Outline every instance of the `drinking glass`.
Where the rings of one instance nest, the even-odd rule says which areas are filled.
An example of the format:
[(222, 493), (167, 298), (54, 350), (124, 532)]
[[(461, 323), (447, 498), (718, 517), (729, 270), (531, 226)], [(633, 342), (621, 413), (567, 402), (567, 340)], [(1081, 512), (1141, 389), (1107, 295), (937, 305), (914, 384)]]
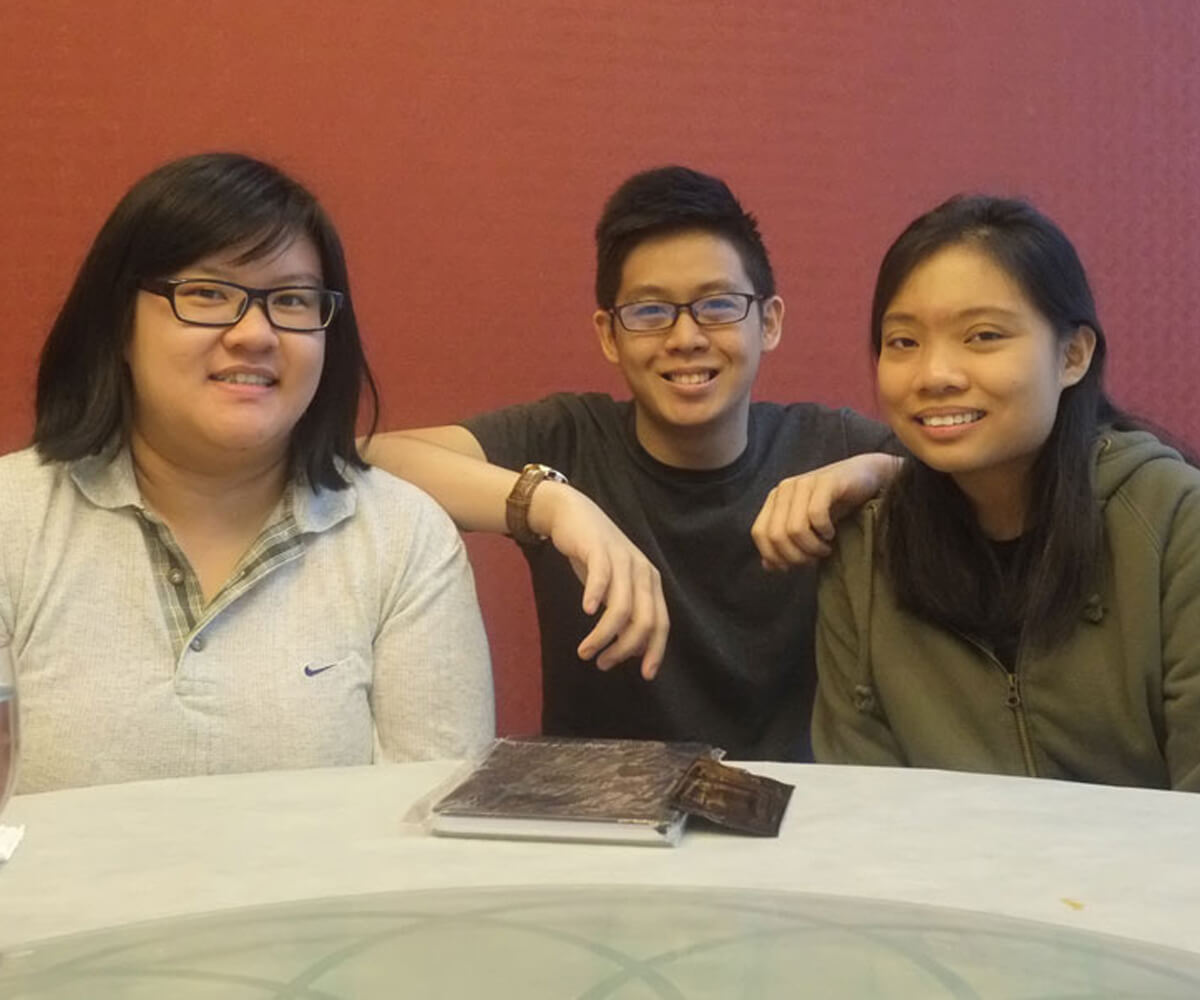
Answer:
[(15, 784), (19, 752), (18, 708), (15, 669), (8, 647), (0, 647), (0, 816)]

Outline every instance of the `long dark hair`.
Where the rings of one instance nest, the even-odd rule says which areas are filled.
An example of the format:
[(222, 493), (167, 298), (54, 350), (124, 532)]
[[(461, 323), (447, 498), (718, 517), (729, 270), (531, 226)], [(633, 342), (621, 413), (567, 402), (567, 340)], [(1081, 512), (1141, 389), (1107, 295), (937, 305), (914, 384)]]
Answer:
[(144, 278), (165, 277), (215, 252), (246, 246), (245, 261), (265, 256), (299, 236), (311, 238), (320, 256), (324, 286), (345, 293), (345, 301), (327, 332), (323, 371), (314, 397), (292, 432), (290, 450), (292, 474), (304, 477), (312, 487), (339, 489), (347, 484), (338, 465), (365, 467), (354, 444), (361, 388), (367, 388), (369, 428), (374, 429), (378, 411), (378, 394), (361, 346), (342, 245), (329, 219), (309, 191), (271, 165), (239, 154), (216, 153), (192, 156), (168, 163), (137, 182), (121, 200), (98, 233), (43, 347), (38, 371), (34, 441), (43, 460), (71, 461), (101, 451), (113, 441), (127, 442), (133, 408), (133, 389), (123, 355), (131, 333), (138, 282)]
[(1057, 225), (1026, 202), (985, 196), (959, 196), (913, 221), (888, 249), (880, 266), (871, 312), (871, 344), (876, 359), (881, 352), (883, 316), (910, 273), (935, 253), (952, 245), (965, 245), (985, 253), (1013, 279), (1053, 329), (1061, 344), (1084, 325), (1095, 332), (1095, 349), (1086, 375), (1061, 393), (1055, 423), (1032, 468), (1032, 495), (1037, 499), (1010, 565), (1002, 565), (991, 542), (984, 536), (969, 502), (950, 476), (910, 460), (885, 496), (882, 513), (884, 566), (904, 607), (944, 627), (988, 641), (1019, 635), (1021, 643), (1047, 649), (1067, 636), (1097, 584), (1103, 545), (1101, 514), (1092, 490), (1092, 449), (1101, 425), (1134, 426), (1107, 398), (1102, 384), (1107, 345), (1086, 274), (1074, 247)]

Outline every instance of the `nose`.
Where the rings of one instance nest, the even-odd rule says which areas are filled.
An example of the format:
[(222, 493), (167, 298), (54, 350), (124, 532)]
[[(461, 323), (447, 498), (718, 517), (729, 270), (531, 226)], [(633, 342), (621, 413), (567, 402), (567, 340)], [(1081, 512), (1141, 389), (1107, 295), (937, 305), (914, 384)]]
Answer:
[(277, 345), (279, 334), (269, 321), (265, 302), (260, 299), (253, 299), (249, 304), (245, 312), (239, 321), (224, 332), (223, 338), (229, 347), (237, 346), (244, 350), (258, 352), (272, 349)]
[(704, 327), (700, 326), (687, 309), (681, 309), (673, 326), (669, 329), (664, 345), (667, 350), (676, 351), (691, 351), (702, 350), (708, 346), (708, 337)]
[(920, 353), (916, 374), (917, 386), (920, 391), (932, 394), (942, 394), (960, 391), (967, 387), (967, 377), (957, 353), (952, 346), (935, 343), (931, 343), (924, 346)]

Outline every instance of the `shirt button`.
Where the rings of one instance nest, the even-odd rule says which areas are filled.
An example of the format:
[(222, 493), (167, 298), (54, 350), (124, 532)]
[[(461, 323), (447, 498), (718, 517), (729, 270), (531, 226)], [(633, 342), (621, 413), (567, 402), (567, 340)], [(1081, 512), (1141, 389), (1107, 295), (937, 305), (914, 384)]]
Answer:
[(195, 636), (189, 645), (192, 650), (197, 652), (202, 651), (206, 644), (204, 638), (201, 636)]
[(179, 568), (175, 567), (168, 572), (168, 579), (171, 584), (177, 586), (183, 582), (184, 578), (183, 572)]

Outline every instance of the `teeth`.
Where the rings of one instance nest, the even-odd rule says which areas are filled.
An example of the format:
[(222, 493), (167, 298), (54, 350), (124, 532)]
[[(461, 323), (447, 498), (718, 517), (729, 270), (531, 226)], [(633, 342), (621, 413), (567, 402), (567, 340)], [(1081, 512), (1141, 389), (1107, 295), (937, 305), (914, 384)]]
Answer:
[(696, 385), (705, 383), (712, 378), (712, 372), (688, 372), (684, 373), (672, 373), (667, 376), (668, 380), (678, 384), (691, 385)]
[(967, 413), (961, 413), (949, 415), (938, 415), (919, 418), (922, 424), (929, 427), (945, 427), (965, 424), (976, 421), (982, 417), (982, 411), (974, 411)]
[(212, 376), (215, 380), (229, 383), (268, 386), (272, 384), (274, 380), (267, 376), (248, 373), (227, 373)]

